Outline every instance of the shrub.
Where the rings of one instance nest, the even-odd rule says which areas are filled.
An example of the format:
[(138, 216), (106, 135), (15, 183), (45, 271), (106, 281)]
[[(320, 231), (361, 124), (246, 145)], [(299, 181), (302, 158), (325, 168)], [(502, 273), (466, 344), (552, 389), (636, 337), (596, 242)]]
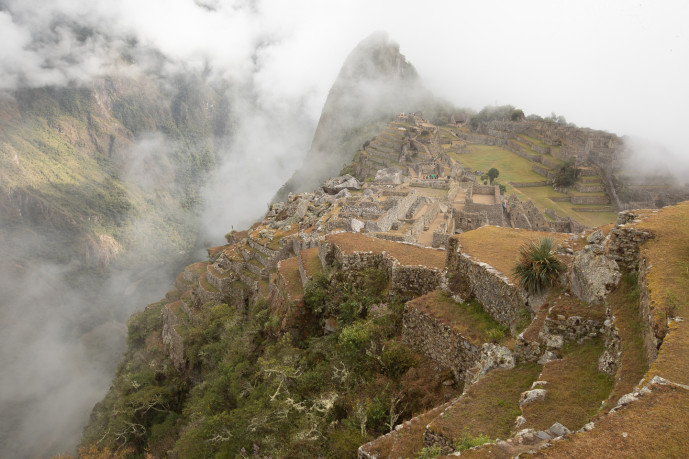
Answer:
[(456, 441), (454, 446), (457, 451), (463, 451), (473, 447), (478, 446), (491, 442), (491, 440), (488, 436), (481, 434), (475, 437), (467, 433), (465, 433), (462, 438)]
[(544, 238), (536, 242), (530, 242), (522, 246), (519, 250), (519, 259), (517, 265), (513, 268), (513, 273), (519, 281), (521, 286), (528, 292), (540, 294), (545, 289), (554, 285), (558, 277), (565, 269), (564, 265), (553, 252), (554, 242), (553, 238)]
[(417, 454), (417, 459), (430, 459), (438, 457), (442, 454), (442, 450), (440, 446), (434, 445), (435, 446), (425, 447)]
[(499, 328), (494, 328), (489, 330), (488, 329), (487, 336), (489, 340), (489, 341), (493, 343), (497, 343), (501, 341), (505, 336), (505, 332), (503, 329)]
[(554, 185), (558, 187), (568, 187), (573, 185), (579, 177), (580, 173), (580, 169), (576, 168), (571, 162), (566, 162), (557, 170), (556, 174), (553, 179)]

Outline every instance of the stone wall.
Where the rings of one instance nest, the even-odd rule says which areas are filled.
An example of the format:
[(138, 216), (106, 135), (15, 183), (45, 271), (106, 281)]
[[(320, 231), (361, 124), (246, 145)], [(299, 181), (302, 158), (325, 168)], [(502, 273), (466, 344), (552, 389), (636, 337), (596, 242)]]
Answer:
[(412, 296), (420, 296), (441, 287), (445, 282), (445, 274), (443, 270), (422, 266), (404, 266), (395, 261), (392, 265), (391, 273), (391, 295)]
[(631, 211), (627, 211), (618, 213), (618, 218), (615, 226), (611, 231), (608, 246), (608, 255), (615, 260), (622, 269), (629, 271), (637, 271), (639, 268), (640, 256), (640, 252), (639, 248), (642, 243), (654, 237), (652, 233), (645, 231), (640, 231), (633, 226), (633, 222), (639, 217), (638, 213)]
[(419, 296), (446, 285), (446, 275), (444, 270), (420, 265), (414, 266), (401, 265), (394, 257), (385, 252), (380, 253), (364, 252), (343, 253), (341, 249), (335, 244), (324, 242), (319, 248), (319, 257), (323, 266), (331, 266), (346, 271), (360, 271), (368, 269), (379, 269), (385, 271), (391, 280), (390, 295)]
[(609, 204), (610, 200), (607, 195), (601, 196), (584, 196), (571, 194), (573, 195), (570, 195), (572, 204)]
[(461, 247), (457, 238), (449, 238), (447, 250), (447, 265), (449, 284), (451, 290), (463, 297), (473, 296), (483, 305), (485, 310), (498, 322), (511, 328), (517, 323), (521, 311), (528, 308), (526, 299), (521, 289), (504, 276), (489, 265), (485, 263), (474, 260), (469, 256), (461, 252)]
[(422, 353), (442, 366), (451, 370), (457, 381), (463, 381), (467, 371), (479, 360), (480, 349), (472, 344), (457, 331), (432, 317), (411, 307), (408, 303), (404, 308), (402, 339), (413, 348)]

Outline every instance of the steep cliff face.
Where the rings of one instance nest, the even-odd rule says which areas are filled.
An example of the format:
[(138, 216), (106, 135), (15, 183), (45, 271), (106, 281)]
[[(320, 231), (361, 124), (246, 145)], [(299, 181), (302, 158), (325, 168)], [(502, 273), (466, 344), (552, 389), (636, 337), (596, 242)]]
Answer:
[(34, 235), (61, 242), (60, 247), (38, 245), (33, 252), (57, 261), (76, 259), (85, 264), (106, 266), (119, 252), (124, 253), (135, 245), (140, 228), (134, 228), (143, 216), (161, 242), (175, 251), (183, 250), (193, 242), (193, 230), (188, 222), (205, 176), (213, 167), (215, 159), (215, 139), (227, 134), (229, 103), (221, 89), (212, 87), (199, 78), (187, 77), (176, 80), (174, 88), (147, 75), (110, 75), (84, 87), (20, 89), (0, 96), (0, 247), (18, 262), (27, 262), (25, 252), (14, 250), (16, 237)]
[(365, 141), (373, 137), (398, 113), (434, 105), (434, 98), (423, 86), (416, 70), (400, 51), (399, 46), (384, 33), (378, 31), (359, 43), (346, 59), (329, 93), (323, 108), (311, 147), (302, 166), (278, 193), (276, 200), (284, 199), (289, 192), (310, 190), (319, 185), (322, 180), (334, 175), (350, 162)]

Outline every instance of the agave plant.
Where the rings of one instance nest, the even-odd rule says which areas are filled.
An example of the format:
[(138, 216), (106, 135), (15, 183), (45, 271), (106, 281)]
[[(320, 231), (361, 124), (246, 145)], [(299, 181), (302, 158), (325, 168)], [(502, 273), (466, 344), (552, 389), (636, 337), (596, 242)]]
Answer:
[(536, 242), (532, 241), (522, 246), (519, 251), (519, 259), (517, 264), (513, 269), (513, 273), (518, 279), (522, 287), (529, 293), (535, 293), (540, 295), (543, 290), (554, 285), (559, 275), (564, 271), (565, 267), (564, 263), (555, 255), (553, 250), (555, 243), (552, 238), (543, 238)]

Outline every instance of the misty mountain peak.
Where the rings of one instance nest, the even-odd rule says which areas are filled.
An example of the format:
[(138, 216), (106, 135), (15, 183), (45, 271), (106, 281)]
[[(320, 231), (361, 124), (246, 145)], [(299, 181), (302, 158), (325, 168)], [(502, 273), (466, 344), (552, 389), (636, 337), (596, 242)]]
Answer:
[(372, 34), (360, 42), (352, 51), (346, 59), (337, 80), (352, 78), (371, 79), (385, 79), (389, 78), (405, 80), (413, 80), (418, 79), (418, 73), (412, 64), (407, 61), (404, 55), (400, 53), (400, 47), (398, 43), (390, 39), (386, 32), (379, 31)]
[(348, 55), (326, 99), (311, 146), (303, 165), (276, 195), (276, 200), (284, 200), (289, 192), (313, 189), (324, 179), (334, 175), (344, 166), (349, 163), (365, 141), (369, 139), (400, 112), (418, 110), (432, 99), (431, 93), (424, 88), (416, 70), (400, 51), (400, 45), (389, 38), (386, 32), (375, 32), (360, 42)]

